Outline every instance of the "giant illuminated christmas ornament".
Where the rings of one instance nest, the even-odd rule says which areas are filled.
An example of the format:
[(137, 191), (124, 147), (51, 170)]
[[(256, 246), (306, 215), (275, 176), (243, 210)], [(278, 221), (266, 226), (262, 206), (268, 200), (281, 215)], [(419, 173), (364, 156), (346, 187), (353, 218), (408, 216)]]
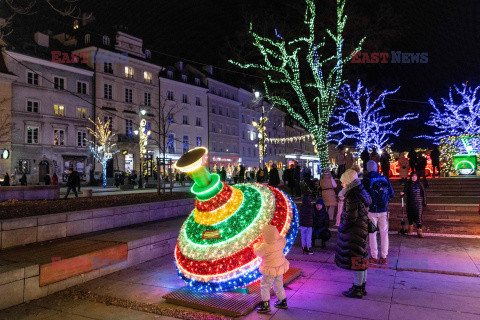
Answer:
[(207, 154), (207, 149), (201, 147), (192, 150), (183, 155), (175, 165), (177, 169), (188, 174), (195, 182), (191, 188), (191, 192), (196, 196), (195, 207), (181, 228), (175, 250), (176, 265), (178, 273), (190, 288), (202, 292), (221, 292), (247, 286), (260, 278), (259, 267), (262, 259), (255, 256), (253, 249), (255, 244), (262, 241), (261, 230), (267, 224), (274, 225), (287, 241), (284, 253), (288, 253), (294, 242), (298, 229), (298, 212), (295, 204), (286, 194), (278, 189), (261, 184), (237, 184), (233, 187), (221, 181), (219, 174), (211, 174), (202, 164), (202, 157)]

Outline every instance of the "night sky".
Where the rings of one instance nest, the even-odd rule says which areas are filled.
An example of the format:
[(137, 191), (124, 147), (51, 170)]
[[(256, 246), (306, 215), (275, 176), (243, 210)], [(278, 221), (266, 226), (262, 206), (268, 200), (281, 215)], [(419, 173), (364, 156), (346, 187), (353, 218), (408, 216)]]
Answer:
[[(389, 52), (393, 50), (407, 52), (428, 52), (428, 64), (357, 64), (347, 66), (350, 79), (354, 81), (359, 78), (367, 85), (378, 90), (391, 89), (401, 86), (400, 90), (393, 98), (398, 99), (424, 101), (431, 97), (438, 101), (447, 95), (449, 86), (467, 81), (473, 85), (480, 85), (480, 1), (472, 0), (439, 1), (429, 0), (381, 0), (356, 0), (347, 2), (347, 10), (350, 20), (347, 30), (356, 39), (363, 34), (367, 36), (363, 52)], [(218, 0), (140, 1), (108, 1), (88, 0), (79, 2), (84, 11), (92, 11), (97, 21), (107, 26), (122, 25), (128, 27), (129, 32), (144, 39), (145, 46), (157, 51), (225, 69), (239, 71), (227, 63), (227, 58), (237, 58), (253, 52), (246, 50), (246, 31), (251, 20), (261, 27), (271, 28), (275, 24), (285, 37), (294, 32), (303, 18), (304, 3), (300, 0), (280, 0), (270, 1), (236, 0), (222, 1)], [(426, 104), (407, 102), (389, 101), (389, 109), (393, 116), (408, 112), (420, 112), (421, 119), (406, 126), (399, 139), (394, 140), (396, 149), (411, 147), (411, 137), (426, 131), (421, 127), (431, 107)], [(320, 10), (319, 17), (331, 17), (335, 14), (331, 9), (332, 0), (320, 0), (317, 6)], [(258, 77), (240, 76), (254, 84), (258, 83)], [(417, 145), (428, 144), (419, 140), (414, 140)], [(233, 77), (239, 78), (239, 74), (229, 73)], [(214, 72), (230, 73), (218, 69)]]

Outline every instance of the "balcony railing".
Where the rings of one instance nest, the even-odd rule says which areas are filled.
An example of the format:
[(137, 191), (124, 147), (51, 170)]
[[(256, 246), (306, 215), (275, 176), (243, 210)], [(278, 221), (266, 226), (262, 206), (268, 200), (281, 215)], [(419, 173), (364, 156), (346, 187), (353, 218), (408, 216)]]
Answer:
[(139, 136), (137, 135), (118, 134), (117, 134), (118, 138), (118, 142), (135, 143), (139, 143)]

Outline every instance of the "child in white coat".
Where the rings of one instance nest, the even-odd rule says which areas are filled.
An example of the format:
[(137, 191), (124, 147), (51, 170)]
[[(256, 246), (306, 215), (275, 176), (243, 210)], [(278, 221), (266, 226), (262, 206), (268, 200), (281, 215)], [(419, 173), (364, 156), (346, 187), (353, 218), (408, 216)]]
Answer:
[(261, 295), (262, 301), (260, 306), (257, 310), (258, 313), (270, 313), (270, 290), (274, 284), (275, 289), (278, 300), (275, 304), (275, 308), (288, 309), (285, 292), (283, 286), (283, 276), (289, 268), (289, 263), (286, 259), (283, 251), (287, 241), (281, 237), (276, 227), (272, 225), (267, 225), (262, 229), (263, 243), (257, 243), (254, 248), (254, 252), (257, 256), (262, 258), (262, 263), (260, 267), (260, 271), (263, 276), (261, 282)]

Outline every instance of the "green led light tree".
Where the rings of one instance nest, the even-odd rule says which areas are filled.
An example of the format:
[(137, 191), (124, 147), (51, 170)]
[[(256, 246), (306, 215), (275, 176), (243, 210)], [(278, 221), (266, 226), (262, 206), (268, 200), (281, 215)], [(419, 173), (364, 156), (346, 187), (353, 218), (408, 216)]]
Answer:
[[(343, 33), (347, 21), (347, 17), (344, 12), (346, 0), (337, 0), (336, 8), (337, 12), (336, 25), (336, 31), (325, 27), (321, 33), (318, 29), (318, 21), (316, 21), (316, 7), (315, 0), (305, 0), (307, 7), (305, 12), (304, 21), (306, 28), (306, 35), (289, 41), (285, 40), (275, 29), (275, 38), (271, 39), (260, 35), (254, 31), (250, 23), (250, 34), (253, 38), (253, 46), (257, 48), (261, 55), (262, 63), (241, 63), (233, 61), (228, 61), (241, 68), (261, 70), (265, 75), (264, 85), (267, 98), (276, 105), (282, 107), (310, 133), (315, 137), (316, 148), (322, 168), (329, 168), (327, 137), (330, 117), (336, 105), (338, 93), (344, 82), (343, 77), (343, 70), (345, 62), (351, 59), (352, 53), (345, 54), (343, 46), (344, 42)], [(363, 38), (353, 52), (359, 51), (364, 39)]]

